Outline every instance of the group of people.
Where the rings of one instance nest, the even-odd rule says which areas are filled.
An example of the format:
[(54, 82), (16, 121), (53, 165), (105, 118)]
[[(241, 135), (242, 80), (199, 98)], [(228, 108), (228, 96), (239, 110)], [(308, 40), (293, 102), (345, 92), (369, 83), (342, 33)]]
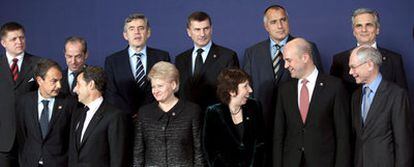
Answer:
[(263, 19), (264, 27), (270, 38), (245, 49), (244, 62), (240, 67), (236, 52), (212, 42), (212, 20), (207, 13), (198, 11), (189, 15), (187, 21), (187, 34), (192, 39), (194, 46), (175, 57), (175, 65), (170, 62), (169, 52), (147, 46), (147, 41), (152, 33), (148, 19), (141, 12), (128, 15), (124, 23), (123, 36), (129, 46), (107, 57), (104, 68), (87, 65), (88, 52), (86, 39), (74, 36), (66, 38), (63, 50), (67, 66), (64, 70), (53, 60), (33, 56), (25, 51), (25, 32), (23, 26), (15, 22), (4, 23), (0, 30), (1, 43), (7, 52), (0, 59), (0, 167), (32, 167), (65, 166), (74, 167), (177, 166), (253, 166), (302, 167), (339, 166), (374, 167), (381, 166), (398, 167), (410, 167), (414, 165), (413, 127), (406, 81), (401, 55), (377, 46), (376, 39), (380, 28), (378, 12), (364, 8), (356, 9), (352, 16), (352, 26), (357, 45), (334, 56), (329, 75), (324, 73), (319, 52), (315, 44), (302, 38), (296, 38), (291, 35), (287, 10), (279, 5), (272, 5), (265, 9)]

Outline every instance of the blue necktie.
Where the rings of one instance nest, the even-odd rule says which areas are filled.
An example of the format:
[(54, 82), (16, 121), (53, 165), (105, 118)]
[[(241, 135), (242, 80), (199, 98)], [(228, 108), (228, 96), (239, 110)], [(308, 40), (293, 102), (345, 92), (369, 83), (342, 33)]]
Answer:
[(364, 87), (364, 93), (363, 97), (362, 110), (361, 114), (364, 124), (366, 119), (371, 103), (371, 98), (370, 100), (371, 93), (371, 89), (368, 87)]
[(48, 100), (44, 100), (40, 101), (43, 103), (43, 108), (40, 118), (39, 122), (40, 124), (42, 135), (42, 136), (44, 139), (48, 131), (49, 117), (49, 110), (48, 106), (49, 102)]
[(142, 87), (144, 85), (145, 81), (145, 73), (143, 64), (141, 58), (143, 54), (141, 53), (136, 54), (138, 53), (134, 54), (135, 55), (137, 56), (137, 61), (135, 69), (136, 70), (135, 73), (135, 78), (137, 83), (139, 87)]

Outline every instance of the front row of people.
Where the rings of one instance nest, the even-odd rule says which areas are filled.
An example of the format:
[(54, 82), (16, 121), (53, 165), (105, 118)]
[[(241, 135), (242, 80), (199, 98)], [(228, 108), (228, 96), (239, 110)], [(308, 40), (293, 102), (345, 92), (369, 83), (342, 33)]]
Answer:
[(35, 80), (39, 86), (38, 91), (29, 93), (20, 98), (17, 106), (19, 153), (19, 163), (23, 166), (86, 166), (90, 167), (161, 166), (264, 166), (268, 147), (273, 147), (273, 166), (279, 167), (320, 166), (413, 166), (413, 132), (407, 92), (398, 86), (383, 79), (379, 70), (381, 63), (381, 55), (376, 49), (365, 45), (360, 46), (353, 50), (349, 63), (350, 73), (362, 87), (353, 93), (351, 106), (344, 86), (339, 79), (319, 73), (313, 62), (311, 44), (302, 38), (296, 38), (287, 43), (283, 52), (284, 68), (288, 69), (293, 79), (280, 87), (276, 104), (273, 145), (265, 141), (264, 125), (261, 106), (251, 98), (250, 76), (241, 69), (224, 69), (218, 77), (217, 94), (221, 103), (209, 106), (204, 113), (197, 104), (175, 97), (180, 85), (178, 69), (170, 63), (161, 61), (153, 66), (148, 75), (156, 102), (141, 107), (137, 114), (134, 127), (130, 116), (106, 102), (102, 95), (105, 90), (106, 80), (105, 73), (100, 67), (86, 66), (77, 77), (78, 84), (73, 88), (78, 97), (60, 95), (62, 74), (59, 65), (51, 60), (41, 59), (34, 69)]

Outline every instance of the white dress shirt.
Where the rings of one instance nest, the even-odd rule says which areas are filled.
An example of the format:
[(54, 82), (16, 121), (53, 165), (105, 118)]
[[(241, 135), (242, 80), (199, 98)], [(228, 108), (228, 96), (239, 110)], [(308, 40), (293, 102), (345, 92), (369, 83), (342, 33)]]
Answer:
[(88, 126), (94, 115), (98, 109), (101, 105), (103, 101), (103, 97), (101, 96), (90, 103), (85, 105), (90, 109), (87, 112), (83, 127), (80, 140), (81, 142), (83, 139), (84, 134)]
[[(306, 76), (306, 80), (309, 82), (306, 85), (308, 90), (309, 96), (309, 102), (310, 104), (311, 100), (316, 83), (317, 78), (318, 74), (318, 71), (316, 67), (315, 67), (311, 74), (307, 77)], [(297, 94), (298, 104), (298, 108), (300, 105), (300, 94), (302, 86), (302, 83), (301, 83), (303, 79), (299, 79), (297, 86), (298, 90)]]
[[(206, 46), (202, 47), (201, 48), (202, 50), (203, 48), (203, 52), (201, 53), (202, 57), (203, 64), (206, 61), (209, 51), (212, 45), (212, 41), (210, 39), (210, 41)], [(195, 64), (195, 63), (197, 55), (197, 51), (199, 48), (194, 45), (194, 48), (192, 52), (192, 70), (194, 74)]]
[(18, 59), (17, 66), (18, 64), (18, 71), (22, 70), (21, 69), (22, 64), (24, 57), (24, 52), (20, 54), (16, 57), (11, 56), (7, 51), (6, 54), (7, 60), (9, 64), (10, 69), (13, 63), (13, 59), (16, 58)]

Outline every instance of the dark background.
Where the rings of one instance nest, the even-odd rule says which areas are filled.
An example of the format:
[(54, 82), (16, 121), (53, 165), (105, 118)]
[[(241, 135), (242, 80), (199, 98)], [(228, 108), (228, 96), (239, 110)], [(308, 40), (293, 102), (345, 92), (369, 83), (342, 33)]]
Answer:
[[(239, 55), (240, 61), (243, 62), (244, 49), (268, 37), (263, 27), (263, 11), (268, 5), (277, 4), (284, 5), (288, 12), (291, 30), (293, 36), (301, 36), (316, 43), (320, 51), (325, 71), (329, 71), (333, 54), (355, 46), (355, 41), (352, 33), (351, 14), (357, 8), (364, 7), (374, 9), (380, 13), (380, 34), (377, 40), (378, 45), (392, 50), (402, 54), (411, 96), (414, 97), (413, 87), (414, 83), (414, 41), (413, 37), (414, 15), (414, 0), (345, 0), (341, 1), (317, 0), (293, 0), (271, 1), (248, 0), (114, 0), (0, 0), (0, 24), (10, 21), (17, 21), (25, 26), (27, 49), (29, 53), (56, 60), (65, 68), (65, 63), (63, 53), (64, 39), (69, 36), (76, 35), (84, 37), (88, 41), (90, 55), (87, 64), (103, 66), (105, 57), (114, 52), (126, 48), (127, 42), (122, 38), (123, 20), (132, 12), (142, 12), (148, 17), (152, 28), (152, 35), (148, 42), (149, 46), (169, 51), (172, 59), (179, 53), (193, 46), (191, 41), (187, 34), (185, 25), (187, 16), (194, 11), (201, 10), (211, 14), (213, 25), (213, 41), (236, 51)], [(5, 51), (1, 46), (0, 51)]]

